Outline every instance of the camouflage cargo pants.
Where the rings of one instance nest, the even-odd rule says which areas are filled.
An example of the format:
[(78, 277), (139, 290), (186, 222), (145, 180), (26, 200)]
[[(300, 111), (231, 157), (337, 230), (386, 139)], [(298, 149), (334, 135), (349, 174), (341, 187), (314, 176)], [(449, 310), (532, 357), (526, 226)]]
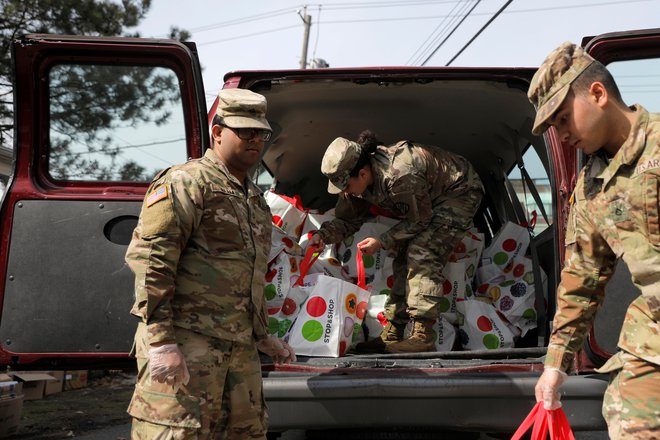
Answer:
[(190, 375), (190, 382), (175, 392), (172, 387), (151, 380), (147, 362), (146, 327), (140, 323), (136, 335), (136, 350), (138, 373), (136, 388), (128, 410), (133, 419), (131, 438), (135, 440), (174, 439), (265, 439), (267, 430), (267, 416), (263, 398), (260, 360), (254, 344), (238, 344), (234, 342), (213, 338), (179, 328), (175, 329), (177, 341), (184, 356)]
[(615, 355), (598, 371), (603, 373), (610, 372), (611, 378), (603, 400), (603, 415), (607, 422), (609, 435), (612, 440), (638, 440), (660, 439), (660, 366), (651, 363), (626, 352), (621, 351)]
[(385, 306), (386, 317), (391, 321), (399, 324), (406, 323), (410, 317), (429, 319), (437, 319), (439, 315), (439, 303), (442, 297), (442, 287), (445, 279), (442, 272), (454, 248), (461, 240), (470, 226), (481, 201), (483, 192), (479, 189), (467, 191), (460, 199), (451, 200), (438, 207), (434, 207), (434, 214), (430, 224), (424, 231), (400, 246), (393, 262), (393, 272), (394, 282)]

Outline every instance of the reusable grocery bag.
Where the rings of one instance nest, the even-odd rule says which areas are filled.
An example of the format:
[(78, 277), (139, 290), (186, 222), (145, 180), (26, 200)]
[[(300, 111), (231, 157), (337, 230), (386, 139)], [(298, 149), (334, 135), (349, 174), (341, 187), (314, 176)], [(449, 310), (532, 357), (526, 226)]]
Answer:
[[(316, 284), (316, 275), (308, 275), (308, 272), (318, 254), (316, 246), (310, 246), (305, 255), (299, 263), (297, 272), (286, 277), (286, 287), (280, 286), (283, 282), (275, 283), (278, 287), (277, 292), (277, 296), (269, 298), (270, 292), (267, 285), (265, 291), (267, 301), (268, 317), (268, 328), (270, 334), (276, 334), (280, 338), (284, 338), (288, 333), (300, 310), (301, 305), (303, 304), (309, 295), (308, 291), (310, 287)], [(286, 252), (282, 252), (281, 255), (287, 256)], [(286, 269), (282, 271), (286, 274)]]
[(506, 267), (512, 259), (518, 256), (524, 256), (530, 244), (530, 237), (528, 229), (512, 222), (507, 222), (502, 226), (493, 239), (490, 245), (483, 251), (482, 258), (482, 264), (492, 263), (502, 268)]
[(494, 349), (514, 346), (514, 335), (503, 320), (498, 314), (495, 308), (492, 304), (476, 299), (471, 299), (463, 302), (464, 315), (463, 322), (459, 324), (459, 337), (463, 348), (467, 350)]
[[(337, 255), (337, 245), (328, 244), (321, 250), (318, 257), (310, 269), (309, 273), (322, 273), (332, 277), (343, 278), (342, 273), (342, 264)], [(305, 248), (309, 242), (315, 231), (308, 231), (301, 237), (299, 242), (301, 247)]]
[[(537, 314), (535, 306), (536, 296), (536, 284), (534, 279), (533, 262), (527, 257), (517, 257), (512, 259), (510, 264), (503, 270), (494, 264), (485, 265), (480, 268), (478, 278), (481, 282), (477, 288), (478, 295), (487, 297), (509, 322), (519, 329), (521, 336), (525, 335), (529, 330), (537, 327)], [(545, 293), (547, 286), (547, 277), (542, 269), (538, 267), (538, 272), (541, 277), (541, 282), (537, 284), (542, 287)]]
[(298, 243), (298, 239), (288, 234), (282, 229), (275, 225), (272, 226), (271, 243), (271, 247), (268, 261), (271, 262), (283, 251), (291, 255), (303, 256), (304, 254), (303, 248)]
[(548, 433), (550, 440), (576, 440), (563, 410), (561, 407), (554, 410), (546, 410), (543, 406), (543, 402), (537, 402), (531, 411), (514, 434), (511, 440), (520, 440), (530, 427), (532, 428), (530, 440), (546, 440)]
[(309, 288), (309, 296), (299, 313), (289, 332), (288, 342), (297, 355), (311, 356), (342, 357), (352, 344), (354, 334), (359, 335), (361, 325), (367, 311), (370, 292), (365, 289), (364, 275), (363, 270), (358, 271), (359, 286), (340, 279), (326, 276), (321, 274), (317, 275), (315, 285)]
[(264, 194), (265, 199), (271, 211), (272, 217), (272, 223), (282, 229), (288, 234), (295, 237), (297, 241), (301, 235), (307, 213), (298, 195), (291, 197), (278, 194), (272, 191), (266, 191)]
[(368, 237), (378, 238), (382, 234), (391, 228), (386, 225), (377, 223), (365, 222), (356, 233), (345, 239), (339, 244), (338, 255), (342, 263), (342, 273), (347, 280), (352, 280), (357, 277), (357, 272), (359, 265), (356, 264), (356, 259), (359, 254), (363, 258), (366, 281), (369, 284), (373, 283), (374, 279), (379, 276), (385, 264), (387, 253), (386, 249), (381, 249), (371, 256), (365, 256), (357, 249), (357, 244)]
[(367, 330), (367, 339), (372, 339), (379, 336), (382, 332), (387, 323), (384, 312), (384, 308), (388, 295), (382, 294), (372, 294), (369, 299), (368, 303), (367, 312), (363, 322)]
[(442, 286), (442, 295), (439, 300), (439, 309), (440, 315), (450, 323), (453, 324), (458, 324), (459, 303), (466, 300), (466, 264), (462, 261), (457, 262), (450, 262), (445, 265), (442, 274), (445, 279)]
[(462, 240), (454, 248), (449, 259), (450, 262), (465, 262), (466, 282), (471, 283), (476, 274), (476, 271), (483, 252), (485, 243), (484, 238), (484, 234), (479, 232), (477, 228), (473, 227), (468, 230)]

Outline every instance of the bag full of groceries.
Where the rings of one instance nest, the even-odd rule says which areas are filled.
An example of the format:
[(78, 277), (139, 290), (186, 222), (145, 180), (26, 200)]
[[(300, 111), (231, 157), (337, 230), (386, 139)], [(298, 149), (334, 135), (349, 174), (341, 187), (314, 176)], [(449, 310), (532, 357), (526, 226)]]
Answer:
[(353, 343), (354, 334), (359, 335), (362, 322), (366, 314), (369, 300), (371, 293), (365, 289), (364, 272), (359, 270), (359, 286), (343, 280), (320, 274), (316, 275), (315, 284), (308, 289), (309, 294), (289, 332), (288, 342), (297, 355), (310, 356), (342, 357)]
[(278, 194), (272, 191), (266, 191), (264, 195), (266, 202), (270, 208), (272, 216), (272, 223), (282, 229), (288, 234), (298, 239), (301, 235), (307, 214), (307, 210), (303, 206), (298, 194), (292, 197)]

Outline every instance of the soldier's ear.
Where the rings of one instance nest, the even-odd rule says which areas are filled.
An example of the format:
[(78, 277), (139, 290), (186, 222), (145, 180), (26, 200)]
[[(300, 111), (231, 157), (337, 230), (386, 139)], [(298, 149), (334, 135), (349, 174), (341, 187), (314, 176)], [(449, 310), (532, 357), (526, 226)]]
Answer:
[(601, 106), (607, 103), (608, 99), (608, 92), (605, 86), (599, 81), (594, 81), (591, 85), (589, 89), (589, 94), (595, 101), (597, 105)]
[(214, 140), (220, 141), (221, 132), (223, 127), (217, 124), (216, 124), (212, 126), (211, 131), (212, 136)]

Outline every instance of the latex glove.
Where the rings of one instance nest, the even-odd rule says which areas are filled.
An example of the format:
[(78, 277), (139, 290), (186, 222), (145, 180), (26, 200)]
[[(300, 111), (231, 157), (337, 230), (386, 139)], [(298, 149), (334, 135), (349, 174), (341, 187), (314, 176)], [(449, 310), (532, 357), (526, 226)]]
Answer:
[(368, 237), (363, 240), (357, 244), (357, 248), (364, 254), (368, 256), (374, 255), (378, 251), (382, 248), (382, 243), (377, 239), (372, 237)]
[(186, 365), (185, 360), (177, 344), (166, 344), (156, 347), (149, 348), (149, 359), (148, 363), (152, 380), (162, 383), (166, 383), (172, 386), (175, 390), (189, 382), (190, 375)]
[(535, 393), (536, 401), (538, 402), (542, 401), (545, 409), (548, 410), (553, 410), (561, 407), (559, 388), (566, 380), (566, 373), (555, 368), (546, 368), (535, 386)]
[(321, 237), (318, 233), (314, 233), (307, 243), (307, 247), (311, 246), (312, 245), (317, 245), (319, 249), (320, 250), (324, 248), (325, 247), (325, 243)]
[(258, 341), (257, 346), (258, 350), (270, 356), (276, 364), (294, 362), (296, 361), (296, 356), (294, 350), (289, 345), (289, 344), (273, 335), (270, 335), (265, 339)]

